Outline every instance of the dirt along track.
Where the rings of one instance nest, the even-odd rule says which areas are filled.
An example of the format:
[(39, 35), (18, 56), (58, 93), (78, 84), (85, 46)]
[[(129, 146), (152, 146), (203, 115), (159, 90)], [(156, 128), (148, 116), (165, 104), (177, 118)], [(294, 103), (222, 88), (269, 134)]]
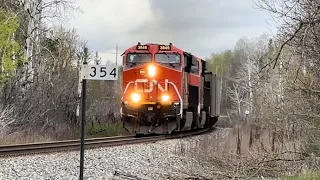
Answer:
[[(101, 138), (95, 138), (85, 139), (85, 149), (89, 149), (103, 147), (119, 146), (124, 145), (142, 143), (149, 143), (158, 141), (162, 140), (180, 138), (197, 135), (209, 132), (215, 128), (207, 129), (201, 129), (188, 131), (179, 133), (175, 133), (168, 135), (158, 135), (142, 137), (135, 137), (134, 135), (126, 136), (105, 137)], [(49, 153), (63, 151), (76, 150), (80, 150), (80, 139), (75, 140), (57, 141), (40, 143), (20, 144), (16, 145), (12, 145), (0, 146), (0, 157), (16, 156), (21, 155), (28, 155), (42, 153)]]

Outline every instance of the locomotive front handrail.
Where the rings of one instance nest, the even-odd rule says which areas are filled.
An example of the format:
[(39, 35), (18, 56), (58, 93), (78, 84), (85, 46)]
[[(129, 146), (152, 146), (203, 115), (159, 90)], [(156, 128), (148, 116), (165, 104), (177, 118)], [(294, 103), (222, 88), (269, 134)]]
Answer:
[(123, 96), (126, 92), (128, 89), (130, 84), (134, 83), (135, 82), (131, 81), (126, 85), (126, 87), (122, 95), (121, 100), (123, 100)]
[(183, 110), (183, 103), (180, 93), (179, 93), (177, 88), (175, 84), (172, 82), (167, 82), (170, 84), (174, 87), (176, 92), (178, 95), (180, 102), (180, 114), (177, 114), (181, 116), (182, 119), (183, 112), (182, 114)]

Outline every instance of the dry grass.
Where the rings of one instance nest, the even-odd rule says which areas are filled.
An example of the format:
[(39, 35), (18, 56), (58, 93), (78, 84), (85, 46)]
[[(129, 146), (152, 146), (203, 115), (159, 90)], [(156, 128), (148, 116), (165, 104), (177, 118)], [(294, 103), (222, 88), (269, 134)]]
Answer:
[(288, 177), (284, 177), (280, 179), (282, 180), (319, 180), (320, 178), (320, 171), (316, 171), (318, 172), (308, 172), (301, 175), (299, 175)]
[[(80, 137), (80, 128), (78, 128), (72, 131), (67, 129), (68, 130), (60, 130), (63, 128), (60, 128), (60, 129), (54, 132), (51, 131), (44, 135), (42, 135), (32, 132), (15, 133), (7, 135), (5, 131), (2, 134), (0, 130), (0, 145), (21, 144), (29, 143), (42, 142), (59, 141), (64, 140), (79, 139)], [(95, 124), (92, 126), (93, 124), (87, 123), (86, 128), (86, 138), (106, 137), (111, 136), (127, 135), (128, 134), (123, 128), (121, 123), (116, 123), (108, 124), (110, 123), (100, 124)]]
[(280, 135), (268, 130), (249, 125), (243, 124), (230, 128), (223, 128), (209, 135), (205, 135), (194, 143), (187, 142), (183, 142), (177, 147), (176, 154), (199, 160), (198, 161), (205, 167), (210, 167), (210, 176), (214, 179), (252, 179), (264, 177), (272, 178), (276, 178), (288, 175), (293, 175), (315, 169), (320, 168), (320, 161), (319, 157), (309, 156), (301, 151), (302, 143), (304, 141), (303, 137), (292, 138), (287, 139)]
[(55, 138), (49, 136), (33, 135), (27, 135), (17, 134), (13, 134), (11, 135), (1, 136), (0, 139), (0, 145), (4, 145), (21, 144), (29, 143), (44, 142), (48, 142), (56, 140)]

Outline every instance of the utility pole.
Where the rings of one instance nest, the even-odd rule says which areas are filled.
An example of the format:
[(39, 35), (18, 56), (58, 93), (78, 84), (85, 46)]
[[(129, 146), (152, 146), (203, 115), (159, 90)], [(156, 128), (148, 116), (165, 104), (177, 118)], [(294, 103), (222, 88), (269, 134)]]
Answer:
[[(116, 68), (119, 68), (117, 67), (117, 63), (118, 57), (117, 59), (118, 55), (118, 44), (116, 44)], [(114, 81), (115, 85), (115, 92), (117, 92), (118, 85), (118, 81)]]
[(118, 45), (116, 43), (116, 65), (117, 67), (117, 63), (118, 51)]

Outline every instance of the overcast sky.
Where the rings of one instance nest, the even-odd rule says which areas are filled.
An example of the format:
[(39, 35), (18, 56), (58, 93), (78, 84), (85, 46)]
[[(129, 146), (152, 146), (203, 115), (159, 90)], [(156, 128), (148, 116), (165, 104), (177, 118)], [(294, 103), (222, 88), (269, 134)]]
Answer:
[(236, 42), (243, 36), (252, 37), (256, 37), (263, 33), (275, 33), (270, 16), (268, 13), (256, 8), (253, 0), (76, 0), (76, 5), (80, 7), (83, 11), (82, 13), (76, 13), (67, 25), (72, 28), (76, 28), (81, 38), (88, 41), (88, 44), (91, 49), (99, 52), (104, 61), (107, 60), (115, 61), (115, 47), (117, 42), (120, 54), (127, 48), (138, 43), (157, 42), (167, 44), (171, 42), (175, 45), (187, 51), (204, 58), (210, 56), (211, 53), (233, 48)]

